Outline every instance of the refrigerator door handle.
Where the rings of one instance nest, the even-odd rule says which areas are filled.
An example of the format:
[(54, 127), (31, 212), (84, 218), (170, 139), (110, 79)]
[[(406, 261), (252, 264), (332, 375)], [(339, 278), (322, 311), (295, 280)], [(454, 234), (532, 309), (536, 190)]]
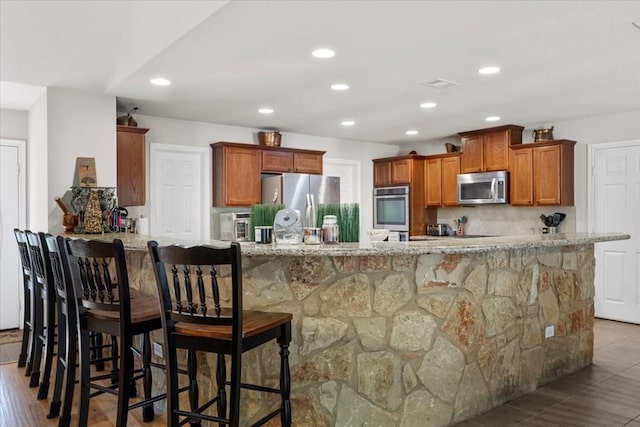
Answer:
[(311, 211), (310, 226), (314, 228), (318, 227), (317, 226), (316, 214), (316, 210), (315, 199), (313, 194), (310, 195), (311, 205)]
[(274, 191), (273, 200), (272, 198), (272, 203), (276, 203), (278, 199), (278, 195), (279, 193), (278, 188), (275, 188)]

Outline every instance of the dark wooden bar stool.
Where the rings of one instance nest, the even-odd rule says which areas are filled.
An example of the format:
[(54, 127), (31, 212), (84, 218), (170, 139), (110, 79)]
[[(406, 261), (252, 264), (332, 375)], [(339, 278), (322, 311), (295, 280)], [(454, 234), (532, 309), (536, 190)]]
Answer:
[[(35, 357), (31, 379), (33, 384), (34, 379), (41, 379), (38, 392), (37, 399), (42, 400), (47, 398), (50, 383), (51, 371), (53, 361), (56, 331), (56, 293), (52, 276), (50, 260), (45, 250), (46, 244), (46, 236), (43, 232), (36, 233), (25, 231), (32, 268), (32, 278), (34, 285), (36, 302), (39, 312), (35, 345), (36, 344)], [(37, 356), (43, 354), (44, 358)]]
[[(280, 394), (281, 406), (253, 424), (261, 425), (279, 414), (282, 426), (291, 426), (289, 354), (292, 314), (286, 313), (247, 311), (242, 309), (242, 270), (240, 245), (234, 242), (224, 249), (207, 246), (182, 247), (178, 246), (158, 246), (157, 242), (151, 240), (148, 244), (153, 264), (160, 300), (164, 310), (162, 321), (165, 342), (164, 349), (167, 377), (168, 425), (177, 426), (189, 421), (193, 424), (199, 424), (201, 419), (236, 426), (240, 426), (240, 388)], [(281, 363), (280, 368), (280, 388), (276, 389), (259, 385), (241, 384), (242, 353), (275, 339), (280, 346)], [(200, 404), (198, 400), (197, 366), (196, 351), (217, 353), (216, 381), (217, 385), (217, 395), (207, 403)], [(217, 268), (224, 265), (231, 266), (231, 307), (221, 307)], [(178, 384), (178, 370), (177, 349), (186, 349), (189, 387), (180, 390)], [(179, 392), (189, 390), (190, 412), (179, 408)], [(226, 381), (225, 355), (230, 355), (231, 363), (230, 381)], [(203, 414), (213, 403), (217, 404), (217, 416)], [(227, 416), (227, 398), (225, 386), (229, 386), (229, 413)]]
[(34, 337), (33, 331), (34, 319), (34, 311), (32, 306), (34, 302), (31, 263), (28, 252), (26, 235), (24, 231), (18, 229), (14, 229), (14, 233), (19, 251), (22, 269), (22, 283), (24, 295), (23, 316), (23, 333), (21, 347), (17, 365), (19, 367), (27, 367), (24, 374), (30, 377), (32, 360), (31, 357), (31, 351), (33, 347), (32, 341)]
[[(151, 421), (154, 417), (153, 403), (165, 398), (164, 394), (151, 397), (152, 382), (151, 371), (151, 349), (149, 332), (161, 328), (160, 311), (157, 299), (137, 294), (132, 298), (130, 290), (122, 240), (116, 239), (112, 242), (92, 240), (73, 240), (66, 238), (63, 245), (68, 257), (68, 265), (73, 286), (77, 293), (75, 299), (78, 318), (80, 350), (80, 385), (79, 426), (86, 426), (88, 421), (89, 397), (104, 393), (118, 395), (117, 426), (124, 427), (127, 423), (128, 411), (143, 406), (143, 421)], [(120, 341), (119, 372), (90, 376), (90, 331), (116, 336)], [(130, 399), (133, 395), (130, 383), (143, 379), (144, 400), (130, 405)], [(133, 348), (133, 339), (134, 335), (142, 335), (142, 351)], [(142, 361), (142, 369), (134, 369), (133, 353), (140, 354)], [(107, 380), (113, 380), (117, 374), (117, 384), (103, 384)], [(98, 390), (91, 395), (90, 389)]]

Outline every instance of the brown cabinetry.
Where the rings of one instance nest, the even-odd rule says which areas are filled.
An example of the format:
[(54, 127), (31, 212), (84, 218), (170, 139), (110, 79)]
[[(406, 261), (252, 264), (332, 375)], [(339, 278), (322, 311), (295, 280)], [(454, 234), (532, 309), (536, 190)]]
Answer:
[(511, 205), (523, 205), (527, 206), (538, 205), (574, 205), (574, 151), (575, 141), (565, 140), (548, 141), (512, 147), (510, 156), (512, 161), (510, 184)]
[(425, 169), (426, 207), (432, 207), (457, 206), (458, 202), (457, 187), (457, 178), (460, 168), (460, 153), (453, 153), (434, 156), (428, 156), (425, 161)]
[(405, 157), (378, 159), (373, 160), (374, 164), (374, 186), (377, 187), (401, 185), (411, 185), (414, 171), (414, 162), (418, 156), (411, 156), (409, 157)]
[(512, 125), (506, 125), (498, 127), (459, 133), (461, 137), (462, 147), (462, 153), (460, 159), (460, 173), (468, 173), (507, 170), (509, 169), (509, 147), (517, 144), (521, 144), (523, 127)]
[(261, 202), (261, 173), (297, 173), (322, 174), (323, 157), (324, 151), (291, 149), (286, 148), (227, 142), (211, 143), (213, 160), (213, 206), (250, 206)]
[(261, 149), (262, 153), (262, 173), (297, 173), (316, 174), (321, 175), (323, 171), (323, 158), (324, 152), (295, 150), (289, 149), (285, 151), (285, 149)]
[(145, 135), (149, 129), (126, 126), (117, 126), (117, 188), (118, 202), (120, 206), (143, 206), (146, 202), (146, 146)]
[(247, 144), (239, 144), (224, 143), (220, 144), (212, 144), (213, 186), (213, 206), (250, 206), (261, 202), (261, 151)]
[(403, 186), (409, 186), (409, 233), (411, 236), (418, 235), (424, 235), (426, 232), (426, 224), (436, 222), (437, 217), (437, 213), (435, 209), (425, 209), (425, 157), (417, 155), (410, 155), (406, 156), (378, 159), (373, 159), (374, 187)]

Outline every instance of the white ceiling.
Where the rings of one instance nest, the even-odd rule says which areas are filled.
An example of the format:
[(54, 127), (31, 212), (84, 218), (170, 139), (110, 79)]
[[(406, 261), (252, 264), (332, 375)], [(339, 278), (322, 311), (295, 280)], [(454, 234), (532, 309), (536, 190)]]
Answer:
[[(631, 24), (640, 21), (640, 1), (544, 1), (245, 1), (0, 1), (0, 100), (2, 108), (17, 108), (7, 82), (41, 86), (56, 86), (103, 92), (117, 97), (123, 110), (138, 105), (140, 114), (259, 128), (272, 126), (282, 131), (371, 142), (406, 143), (446, 137), (462, 131), (507, 124), (530, 126), (551, 125), (558, 121), (640, 109), (640, 29)], [(448, 89), (432, 89), (422, 84), (435, 79), (447, 79), (461, 84)], [(312, 49), (329, 46), (337, 52), (334, 58), (322, 60), (311, 57)], [(501, 74), (481, 77), (476, 70), (489, 63), (501, 66)], [(168, 87), (151, 86), (148, 79), (162, 75), (174, 82)], [(329, 87), (334, 82), (349, 83), (350, 91), (332, 92)], [(271, 106), (276, 112), (268, 117), (257, 113), (258, 107)], [(435, 109), (423, 110), (418, 105), (428, 100), (439, 104)], [(491, 114), (501, 116), (501, 122), (488, 123), (483, 119)], [(339, 124), (347, 118), (357, 122), (348, 129)], [(416, 136), (404, 135), (409, 128), (420, 131)]]

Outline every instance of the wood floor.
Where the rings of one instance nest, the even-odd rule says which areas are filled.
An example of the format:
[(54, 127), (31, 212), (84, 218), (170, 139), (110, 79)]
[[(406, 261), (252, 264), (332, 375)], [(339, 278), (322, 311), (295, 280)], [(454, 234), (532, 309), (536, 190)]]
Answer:
[[(460, 427), (475, 427), (480, 426), (503, 427), (519, 426), (526, 427), (540, 426), (613, 427), (621, 426), (640, 427), (640, 326), (601, 320), (596, 320), (594, 330), (595, 339), (594, 362), (590, 367), (458, 425)], [(23, 370), (14, 363), (0, 365), (0, 426), (22, 426), (26, 427), (57, 426), (57, 419), (47, 420), (49, 400), (36, 401), (37, 388), (28, 388), (28, 382)], [(115, 399), (111, 396), (100, 396), (91, 400), (90, 426), (110, 427), (115, 424)], [(164, 414), (158, 414), (153, 423), (143, 423), (140, 409), (130, 412), (128, 426), (163, 426), (167, 423)], [(72, 417), (72, 425), (77, 422), (75, 408)]]

